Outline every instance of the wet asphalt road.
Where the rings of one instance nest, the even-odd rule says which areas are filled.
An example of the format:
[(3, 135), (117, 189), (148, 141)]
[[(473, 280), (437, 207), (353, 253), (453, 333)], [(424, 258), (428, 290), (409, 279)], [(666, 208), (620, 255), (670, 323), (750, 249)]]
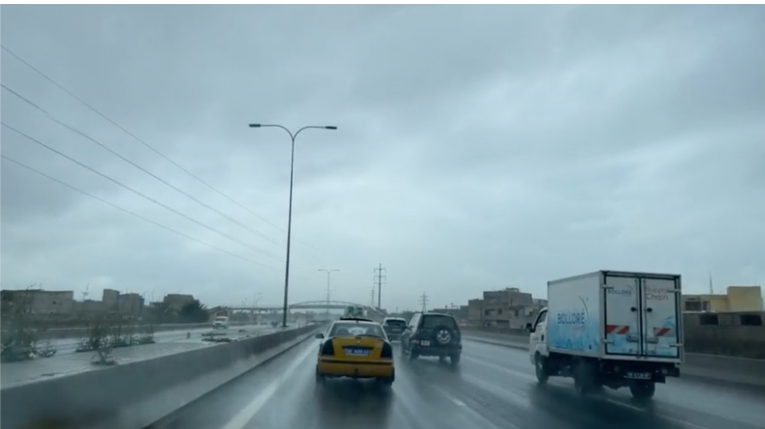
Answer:
[(698, 379), (671, 380), (669, 384), (657, 386), (657, 393), (652, 403), (645, 405), (633, 402), (627, 389), (612, 390), (587, 398), (577, 398), (571, 380), (552, 378), (546, 387), (537, 385), (533, 370), (525, 351), (465, 340), (462, 361), (457, 369), (432, 358), (422, 358), (410, 363), (400, 358), (396, 362), (397, 378), (390, 391), (380, 390), (371, 381), (333, 380), (318, 390), (314, 378), (318, 342), (309, 340), (270, 362), (186, 407), (156, 427), (166, 429), (335, 429), (339, 427), (369, 429), (393, 428), (398, 429), (541, 429), (761, 429), (765, 428), (765, 391), (758, 389), (704, 383)]

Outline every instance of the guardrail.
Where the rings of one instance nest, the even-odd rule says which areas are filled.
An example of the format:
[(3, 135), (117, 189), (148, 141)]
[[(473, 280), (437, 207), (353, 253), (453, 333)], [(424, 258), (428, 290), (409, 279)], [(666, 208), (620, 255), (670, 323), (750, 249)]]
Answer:
[(11, 387), (0, 391), (1, 408), (0, 425), (3, 429), (27, 429), (32, 427), (133, 429), (145, 427), (190, 402), (226, 383), (303, 341), (324, 327), (320, 325), (309, 325), (230, 343), (217, 345), (172, 355)]
[[(684, 362), (681, 367), (681, 377), (686, 376), (750, 385), (760, 387), (765, 387), (765, 359), (755, 359), (686, 352)], [(509, 347), (528, 350), (529, 346), (529, 339), (528, 332), (521, 330), (509, 330), (462, 328), (464, 338), (479, 341), (483, 341), (495, 343)]]

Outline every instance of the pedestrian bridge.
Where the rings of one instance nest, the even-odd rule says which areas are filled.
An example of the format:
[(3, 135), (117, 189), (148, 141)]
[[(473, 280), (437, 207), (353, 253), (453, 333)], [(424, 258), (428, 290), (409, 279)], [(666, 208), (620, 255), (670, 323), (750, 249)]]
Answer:
[[(385, 312), (370, 306), (352, 302), (345, 301), (325, 300), (307, 301), (289, 304), (287, 310), (306, 310), (310, 309), (331, 310), (343, 310), (349, 306), (359, 306), (363, 308), (372, 319), (381, 319), (385, 316)], [(284, 306), (280, 305), (259, 305), (253, 306), (241, 305), (223, 306), (220, 310), (239, 311), (264, 312), (281, 312)]]

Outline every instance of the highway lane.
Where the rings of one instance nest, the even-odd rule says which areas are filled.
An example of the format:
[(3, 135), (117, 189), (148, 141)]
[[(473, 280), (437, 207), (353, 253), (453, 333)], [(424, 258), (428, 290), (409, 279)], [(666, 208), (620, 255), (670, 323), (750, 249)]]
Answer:
[(658, 386), (655, 400), (647, 405), (636, 404), (626, 390), (605, 392), (588, 398), (576, 397), (570, 379), (551, 379), (547, 386), (538, 386), (525, 351), (465, 340), (463, 359), (458, 369), (428, 358), (411, 362), (398, 359), (397, 378), (391, 390), (382, 392), (373, 383), (334, 379), (321, 389), (316, 387), (314, 377), (317, 342), (311, 339), (272, 361), (191, 404), (152, 429), (268, 429), (273, 428), (334, 429), (338, 427), (416, 429), (482, 428), (489, 429), (536, 429), (550, 427), (565, 429), (613, 429), (617, 424), (620, 429), (760, 429), (765, 428), (765, 395), (763, 391), (705, 384), (692, 380), (677, 380), (670, 384)]

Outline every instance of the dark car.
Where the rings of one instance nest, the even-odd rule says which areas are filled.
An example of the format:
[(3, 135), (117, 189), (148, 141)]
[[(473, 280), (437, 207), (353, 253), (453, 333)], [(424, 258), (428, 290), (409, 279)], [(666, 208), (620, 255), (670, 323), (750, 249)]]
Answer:
[(460, 360), (462, 348), (460, 329), (455, 318), (451, 315), (439, 313), (424, 313), (418, 312), (413, 315), (401, 338), (402, 350), (403, 355), (409, 354), (410, 361), (422, 356), (436, 356), (443, 360), (448, 357), (453, 365), (457, 365)]
[(388, 337), (390, 341), (400, 341), (401, 336), (406, 328), (407, 324), (406, 320), (402, 318), (392, 317), (386, 317), (383, 321), (383, 326)]

